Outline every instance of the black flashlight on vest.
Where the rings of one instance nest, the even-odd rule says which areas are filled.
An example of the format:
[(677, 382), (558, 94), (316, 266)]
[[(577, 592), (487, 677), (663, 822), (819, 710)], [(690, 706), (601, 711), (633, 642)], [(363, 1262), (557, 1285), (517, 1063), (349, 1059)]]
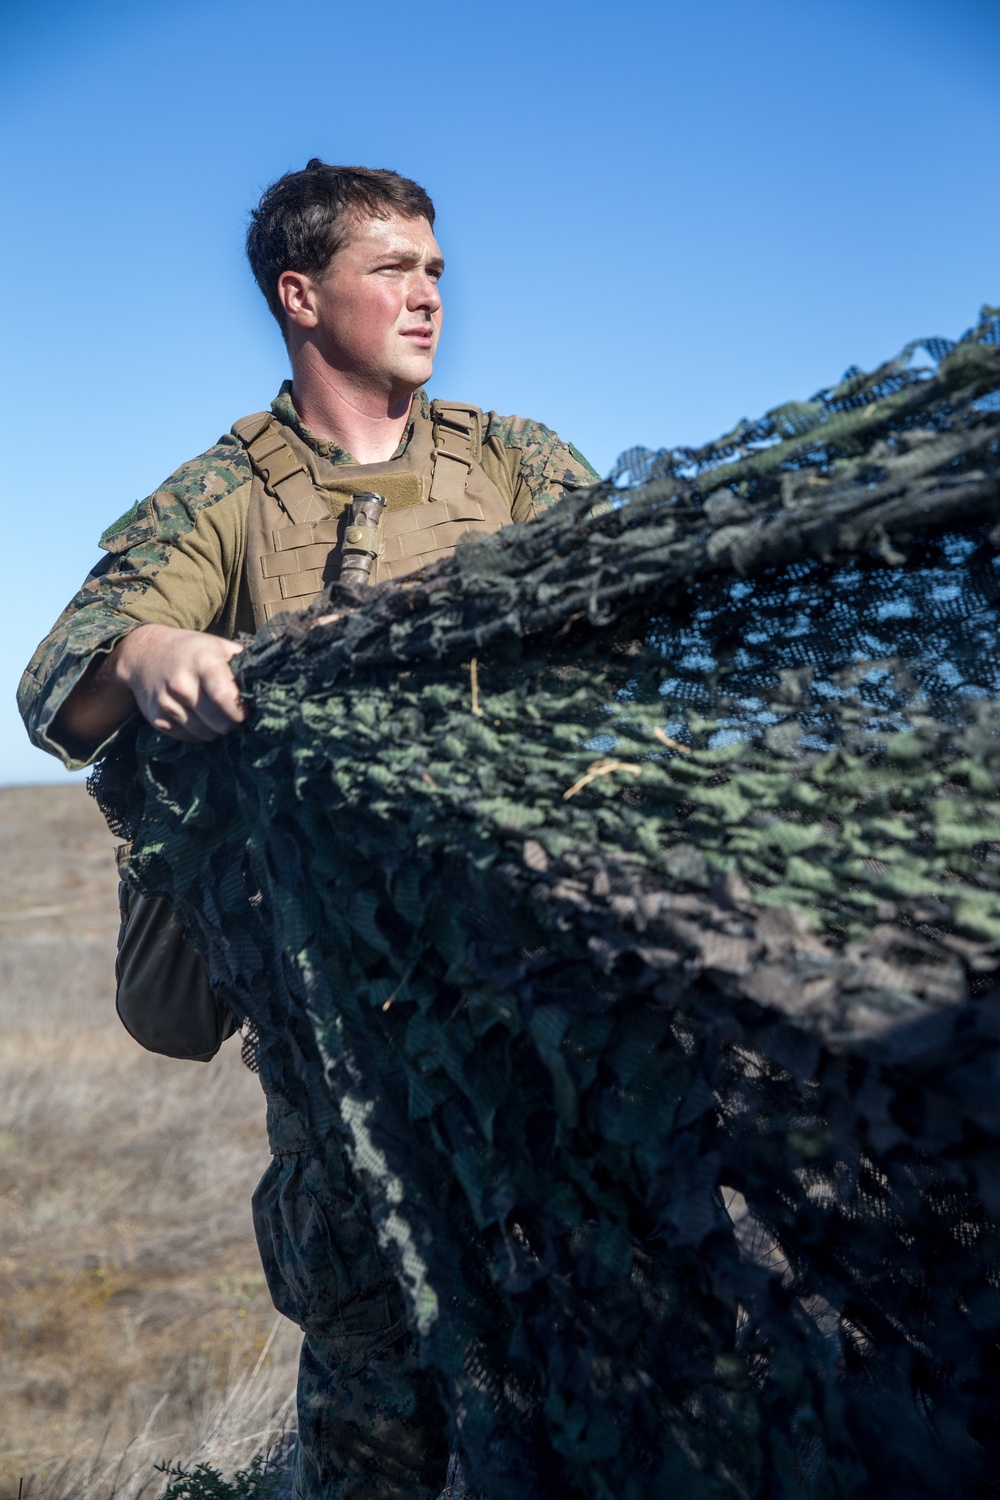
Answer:
[(374, 492), (359, 492), (352, 494), (344, 536), (340, 577), (342, 582), (352, 582), (366, 585), (370, 583), (374, 564), (382, 550), (386, 501), (384, 496)]

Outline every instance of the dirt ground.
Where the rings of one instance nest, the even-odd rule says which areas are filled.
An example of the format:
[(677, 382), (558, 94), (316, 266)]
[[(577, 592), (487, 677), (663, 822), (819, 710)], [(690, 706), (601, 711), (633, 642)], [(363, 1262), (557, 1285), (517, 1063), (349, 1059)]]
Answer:
[(176, 1062), (143, 1052), (123, 1030), (114, 1010), (113, 967), (117, 922), (117, 885), (112, 838), (83, 786), (0, 788), (0, 1498), (16, 1497), (23, 1477), (25, 1496), (152, 1495), (150, 1463), (201, 1458), (221, 1464), (242, 1462), (293, 1423), (288, 1403), (294, 1384), (297, 1329), (277, 1318), (267, 1295), (252, 1236), (248, 1200), (267, 1159), (262, 1094), (257, 1080), (241, 1065), (238, 1037), (210, 1064)]

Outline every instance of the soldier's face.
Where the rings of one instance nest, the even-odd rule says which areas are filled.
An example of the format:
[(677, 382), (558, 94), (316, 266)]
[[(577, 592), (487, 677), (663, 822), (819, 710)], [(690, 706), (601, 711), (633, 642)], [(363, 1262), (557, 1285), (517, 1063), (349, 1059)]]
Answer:
[(430, 377), (441, 328), (442, 308), (439, 284), (444, 265), (442, 254), (428, 221), (396, 216), (357, 220), (345, 245), (337, 252), (323, 277), (315, 283), (316, 338), (324, 357), (332, 367), (394, 397), (407, 396)]

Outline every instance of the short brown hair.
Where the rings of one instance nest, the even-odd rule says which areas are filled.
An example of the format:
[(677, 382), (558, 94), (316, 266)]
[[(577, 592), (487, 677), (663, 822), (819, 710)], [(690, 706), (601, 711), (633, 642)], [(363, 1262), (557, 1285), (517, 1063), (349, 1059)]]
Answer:
[(351, 218), (387, 218), (392, 212), (408, 218), (426, 218), (432, 227), (436, 215), (430, 198), (421, 186), (391, 170), (329, 165), (313, 157), (303, 170), (287, 173), (266, 189), (256, 209), (252, 210), (246, 245), (252, 272), (271, 310), (284, 332), (284, 313), (277, 295), (278, 278), (286, 269), (320, 277), (347, 238)]

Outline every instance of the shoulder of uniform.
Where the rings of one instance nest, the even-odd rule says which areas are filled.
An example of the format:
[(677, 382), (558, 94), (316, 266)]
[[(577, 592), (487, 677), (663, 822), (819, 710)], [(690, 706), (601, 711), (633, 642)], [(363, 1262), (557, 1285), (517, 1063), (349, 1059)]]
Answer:
[[(515, 470), (529, 493), (534, 514), (578, 491), (588, 489), (600, 481), (598, 474), (575, 446), (560, 439), (556, 432), (541, 423), (517, 416), (502, 416), (492, 411), (488, 414), (484, 441), (506, 464), (510, 473)], [(514, 510), (515, 519), (524, 519)]]
[(492, 411), (487, 413), (484, 442), (493, 439), (504, 448), (520, 450), (522, 454), (545, 455), (554, 475), (563, 467), (562, 484), (574, 488), (600, 482), (600, 476), (586, 458), (574, 444), (561, 439), (557, 433), (542, 423), (514, 415), (504, 417)]
[(505, 448), (523, 449), (558, 442), (557, 434), (542, 423), (515, 415), (504, 416), (490, 410), (485, 416), (484, 441), (494, 440)]
[(237, 436), (231, 433), (225, 435), (201, 455), (183, 464), (148, 497), (135, 503), (103, 532), (99, 544), (103, 550), (113, 552), (122, 551), (154, 536), (174, 536), (191, 529), (202, 511), (216, 504), (252, 479), (252, 469), (244, 446)]

